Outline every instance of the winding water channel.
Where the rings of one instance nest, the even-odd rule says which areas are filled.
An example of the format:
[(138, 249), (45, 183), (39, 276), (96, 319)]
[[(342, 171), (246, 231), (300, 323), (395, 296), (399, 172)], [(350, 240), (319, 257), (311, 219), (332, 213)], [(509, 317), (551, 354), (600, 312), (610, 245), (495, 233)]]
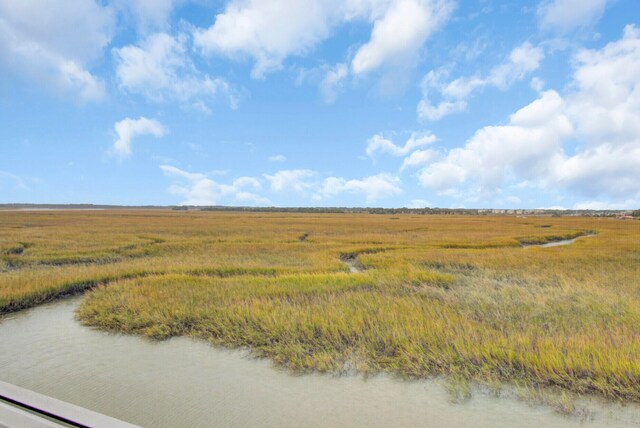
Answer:
[(579, 238), (583, 238), (587, 237), (594, 236), (593, 234), (586, 234), (570, 239), (566, 239), (548, 242), (543, 244), (529, 244), (523, 245), (523, 248), (528, 248), (535, 247), (546, 248), (560, 246), (570, 245), (575, 243)]
[(419, 426), (448, 427), (515, 427), (638, 426), (640, 422), (640, 406), (604, 404), (594, 398), (585, 403), (590, 410), (587, 417), (560, 415), (547, 406), (533, 406), (510, 396), (498, 397), (479, 391), (464, 403), (455, 403), (439, 381), (401, 381), (388, 376), (378, 376), (366, 379), (360, 376), (296, 375), (273, 368), (269, 361), (252, 359), (244, 351), (233, 351), (212, 347), (206, 342), (180, 338), (157, 342), (138, 337), (106, 333), (82, 326), (72, 317), (81, 297), (61, 301), (0, 318), (0, 379), (29, 389), (143, 426), (163, 427), (246, 426), (284, 427)]

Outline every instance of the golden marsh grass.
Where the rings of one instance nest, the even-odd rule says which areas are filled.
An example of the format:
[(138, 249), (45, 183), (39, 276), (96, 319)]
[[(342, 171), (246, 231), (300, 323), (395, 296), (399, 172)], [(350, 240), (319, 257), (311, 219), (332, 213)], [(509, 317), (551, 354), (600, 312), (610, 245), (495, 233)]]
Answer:
[[(227, 346), (245, 346), (279, 364), (297, 370), (389, 372), (412, 377), (446, 375), (459, 379), (558, 387), (578, 393), (594, 393), (613, 399), (640, 401), (640, 221), (589, 218), (319, 214), (144, 211), (125, 210), (97, 212), (0, 212), (0, 312), (15, 311), (69, 294), (89, 290), (76, 315), (85, 325), (161, 339), (184, 334)], [(549, 248), (522, 248), (522, 244), (580, 236), (590, 233), (595, 235), (578, 239), (573, 245)], [(341, 258), (350, 257), (362, 270), (351, 273)]]

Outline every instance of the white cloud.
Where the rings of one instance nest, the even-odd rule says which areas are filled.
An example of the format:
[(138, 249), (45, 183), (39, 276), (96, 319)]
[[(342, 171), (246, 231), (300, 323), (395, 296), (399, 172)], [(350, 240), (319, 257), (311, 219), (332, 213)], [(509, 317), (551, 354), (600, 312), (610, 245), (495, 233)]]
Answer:
[(540, 3), (537, 10), (539, 25), (542, 30), (556, 32), (561, 34), (565, 34), (574, 30), (590, 26), (598, 20), (602, 16), (608, 0), (548, 0)]
[(418, 117), (423, 120), (437, 121), (448, 115), (463, 111), (468, 107), (466, 101), (441, 101), (436, 105), (432, 105), (425, 96), (419, 103), (417, 109)]
[(367, 203), (375, 202), (381, 199), (402, 193), (400, 178), (385, 173), (384, 173), (360, 179), (355, 179), (347, 180), (343, 178), (333, 177), (329, 177), (324, 180), (321, 192), (322, 198), (331, 198), (343, 193), (362, 194), (365, 196)]
[(600, 201), (584, 201), (574, 204), (573, 209), (580, 210), (616, 210), (637, 209), (640, 205), (640, 201), (631, 199), (630, 199), (614, 203), (610, 202)]
[(446, 21), (451, 13), (454, 5), (452, 1), (424, 0), (398, 0), (391, 3), (385, 14), (374, 22), (370, 40), (358, 49), (351, 63), (352, 70), (356, 75), (369, 72), (390, 61), (406, 61), (408, 57), (413, 57), (428, 37)]
[(510, 116), (509, 124), (502, 126), (488, 126), (477, 131), (464, 147), (450, 150), (446, 158), (430, 165), (420, 173), (420, 180), (422, 184), (441, 193), (449, 193), (469, 180), (478, 181), (483, 191), (494, 191), (505, 179), (510, 174), (515, 174), (524, 179), (536, 178), (548, 174), (563, 139), (571, 135), (574, 127), (563, 113), (564, 104), (562, 98), (554, 91), (547, 91), (537, 100)]
[(221, 53), (232, 56), (237, 55), (251, 56), (256, 61), (251, 75), (258, 79), (267, 72), (281, 68), (282, 61), (288, 56), (294, 54), (301, 54), (328, 36), (334, 19), (332, 16), (334, 4), (320, 0), (301, 1), (297, 0), (250, 0), (242, 1), (236, 0), (228, 3), (224, 12), (216, 16), (214, 24), (206, 30), (197, 30), (194, 34), (195, 43), (204, 51), (210, 53)]
[(268, 160), (272, 162), (282, 162), (286, 161), (287, 158), (283, 155), (279, 154), (278, 155), (274, 155), (269, 157)]
[(256, 178), (252, 177), (239, 177), (233, 181), (234, 185), (235, 185), (240, 188), (250, 188), (254, 190), (261, 190), (262, 186), (258, 180)]
[(395, 144), (390, 140), (385, 138), (380, 134), (376, 134), (368, 140), (366, 151), (367, 156), (374, 158), (377, 153), (385, 153), (394, 156), (403, 156), (420, 147), (431, 144), (437, 140), (436, 136), (430, 133), (412, 133), (408, 140), (405, 142), (404, 146), (399, 146)]
[(260, 179), (253, 177), (240, 177), (227, 184), (217, 182), (211, 178), (211, 174), (194, 173), (182, 170), (170, 165), (161, 165), (161, 169), (168, 176), (173, 177), (181, 181), (170, 186), (169, 191), (173, 194), (183, 197), (182, 205), (213, 205), (225, 203), (257, 205), (272, 205), (271, 201), (259, 194), (262, 189), (262, 179), (268, 183), (270, 192), (275, 195), (286, 195), (295, 192), (310, 201), (318, 202), (332, 199), (340, 195), (347, 194), (364, 197), (367, 203), (372, 203), (388, 197), (394, 196), (402, 192), (400, 179), (394, 175), (383, 173), (359, 179), (348, 179), (332, 176), (322, 178), (318, 172), (304, 169), (292, 170), (281, 170), (270, 175), (264, 173)]
[(345, 63), (341, 62), (332, 66), (327, 64), (307, 68), (303, 67), (293, 67), (295, 78), (295, 85), (299, 86), (303, 84), (310, 84), (317, 85), (320, 95), (325, 103), (330, 104), (334, 103), (339, 95), (345, 88), (350, 76), (349, 71), (349, 66)]
[(572, 85), (575, 89), (569, 96), (569, 112), (576, 120), (581, 137), (589, 144), (608, 141), (617, 144), (631, 143), (640, 141), (640, 73), (640, 29), (632, 25), (625, 27), (622, 39), (608, 44), (600, 50), (583, 50), (577, 53), (573, 60), (575, 69)]
[[(502, 90), (506, 89), (515, 82), (523, 79), (538, 68), (544, 56), (543, 50), (539, 47), (535, 47), (528, 42), (524, 43), (513, 49), (506, 60), (502, 63), (492, 68), (486, 76), (461, 77), (449, 82), (444, 82), (451, 70), (444, 68), (433, 70), (426, 74), (422, 81), (423, 99), (418, 103), (417, 112), (419, 118), (433, 121), (438, 120), (450, 114), (466, 110), (467, 104), (467, 98), (475, 91), (488, 86), (496, 87)], [(433, 93), (438, 93), (441, 99), (438, 104), (433, 104), (431, 100)]]
[(115, 21), (111, 8), (93, 0), (38, 0), (22, 1), (0, 0), (0, 63), (17, 74), (27, 77), (59, 94), (72, 94), (82, 101), (93, 101), (101, 99), (105, 94), (104, 83), (86, 69), (86, 64), (101, 57), (105, 46), (110, 42)]
[(452, 194), (464, 187), (477, 186), (484, 192), (496, 192), (504, 182), (518, 179), (545, 189), (563, 188), (593, 197), (604, 197), (615, 201), (638, 197), (640, 178), (640, 32), (635, 26), (626, 26), (622, 39), (612, 42), (598, 50), (584, 50), (577, 53), (573, 59), (574, 72), (565, 97), (552, 89), (540, 94), (539, 98), (512, 115), (506, 125), (485, 127), (477, 131), (463, 147), (450, 150), (445, 157), (427, 166), (420, 174), (420, 180), (423, 185), (444, 194)]
[(447, 159), (447, 161), (434, 163), (422, 171), (419, 177), (419, 181), (424, 186), (436, 190), (438, 194), (443, 195), (451, 194), (455, 187), (462, 185), (465, 181), (468, 175), (465, 169), (451, 160)]
[(166, 135), (166, 130), (161, 123), (154, 119), (150, 119), (143, 117), (137, 119), (127, 118), (115, 123), (114, 127), (117, 137), (112, 147), (113, 153), (121, 157), (127, 157), (131, 155), (131, 144), (134, 137), (145, 135), (152, 135), (156, 137), (160, 137)]
[(199, 72), (191, 60), (189, 55), (186, 36), (182, 34), (174, 37), (164, 33), (157, 33), (147, 37), (138, 45), (129, 45), (113, 50), (117, 63), (116, 73), (118, 78), (120, 87), (129, 92), (142, 94), (149, 99), (155, 101), (171, 101), (175, 100), (208, 110), (207, 103), (219, 95), (227, 97), (232, 108), (236, 107), (237, 99), (230, 85), (223, 79)]
[(267, 205), (272, 203), (267, 199), (254, 192), (260, 191), (262, 187), (260, 183), (256, 178), (250, 177), (241, 177), (234, 180), (229, 184), (218, 183), (210, 178), (205, 174), (188, 172), (170, 165), (160, 165), (161, 170), (168, 176), (180, 179), (184, 182), (180, 184), (174, 184), (169, 187), (169, 192), (183, 198), (182, 205), (194, 205), (198, 206), (207, 205), (217, 205), (230, 202), (235, 204), (244, 205)]
[(621, 198), (638, 194), (639, 190), (637, 184), (640, 180), (640, 30), (633, 26), (626, 26), (622, 40), (610, 43), (600, 50), (583, 50), (574, 57), (575, 71), (572, 84), (574, 91), (567, 95), (567, 113), (576, 125), (576, 136), (584, 145), (583, 150), (566, 159), (557, 175), (563, 185), (593, 196), (603, 194)]
[(509, 56), (508, 61), (493, 68), (483, 83), (487, 85), (492, 85), (504, 90), (514, 82), (522, 79), (533, 71), (537, 70), (544, 56), (543, 50), (539, 47), (535, 47), (528, 42), (524, 43), (512, 50)]
[(348, 68), (346, 64), (340, 63), (328, 71), (323, 79), (320, 83), (319, 87), (324, 100), (328, 103), (333, 103), (336, 99), (338, 91), (343, 84), (344, 80), (348, 75)]
[(314, 171), (306, 169), (297, 169), (295, 170), (281, 170), (272, 175), (264, 174), (264, 178), (270, 182), (271, 192), (282, 192), (291, 190), (297, 192), (304, 193), (313, 188), (314, 186), (313, 178), (318, 174)]
[(113, 11), (109, 8), (101, 6), (101, 2), (90, 0), (24, 0), (20, 1), (6, 0), (0, 0), (0, 19), (13, 28), (17, 34), (34, 43), (42, 45), (64, 57), (88, 60), (101, 56), (102, 48), (110, 42), (114, 23)]
[(543, 80), (537, 77), (533, 77), (530, 82), (530, 87), (537, 92), (541, 92), (544, 89), (545, 83)]
[(249, 57), (255, 61), (251, 77), (262, 78), (267, 73), (282, 68), (282, 62), (291, 55), (303, 55), (330, 36), (337, 25), (356, 20), (365, 20), (373, 24), (370, 40), (358, 49), (351, 63), (351, 69), (356, 74), (366, 73), (390, 62), (403, 61), (415, 54), (425, 41), (448, 17), (454, 6), (451, 0), (266, 0), (231, 0), (224, 11), (216, 16), (215, 22), (207, 29), (199, 29), (194, 32), (194, 43), (206, 53), (219, 53), (233, 57)]
[(168, 26), (168, 20), (175, 6), (184, 0), (116, 0), (112, 3), (118, 8), (127, 12), (135, 19), (139, 32), (146, 33), (151, 30), (164, 29)]
[(404, 159), (400, 169), (401, 172), (410, 167), (414, 168), (427, 165), (435, 159), (439, 154), (434, 150), (426, 149), (428, 150), (417, 150), (409, 155)]
[(556, 177), (557, 181), (564, 186), (591, 196), (605, 195), (617, 198), (623, 198), (630, 195), (637, 195), (640, 191), (638, 184), (640, 180), (640, 139), (634, 143), (617, 146), (605, 143), (593, 148), (589, 148), (565, 159), (557, 168)]
[(334, 198), (342, 194), (360, 195), (365, 197), (367, 204), (401, 193), (400, 182), (399, 178), (390, 174), (383, 173), (359, 179), (347, 179), (340, 177), (330, 176), (323, 179), (318, 172), (306, 169), (298, 169), (296, 170), (284, 170), (278, 171), (272, 175), (264, 174), (263, 176), (270, 184), (270, 192), (277, 193), (296, 192), (316, 202)]

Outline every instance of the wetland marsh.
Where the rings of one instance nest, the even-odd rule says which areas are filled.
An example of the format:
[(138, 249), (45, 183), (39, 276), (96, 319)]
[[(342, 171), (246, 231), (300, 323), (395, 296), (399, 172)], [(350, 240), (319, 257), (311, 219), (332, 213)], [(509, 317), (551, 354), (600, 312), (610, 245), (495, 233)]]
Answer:
[[(411, 380), (444, 376), (465, 393), (472, 382), (498, 390), (503, 383), (531, 389), (542, 388), (569, 394), (584, 394), (618, 402), (640, 402), (640, 222), (578, 217), (403, 216), (391, 218), (385, 215), (144, 211), (125, 210), (92, 212), (0, 212), (0, 311), (5, 314), (0, 326), (15, 312), (84, 291), (74, 316), (81, 324), (95, 329), (162, 340), (180, 336), (201, 339), (220, 346), (245, 349), (253, 356), (264, 357), (291, 373), (383, 374)], [(521, 246), (589, 236), (570, 245), (546, 248)]]

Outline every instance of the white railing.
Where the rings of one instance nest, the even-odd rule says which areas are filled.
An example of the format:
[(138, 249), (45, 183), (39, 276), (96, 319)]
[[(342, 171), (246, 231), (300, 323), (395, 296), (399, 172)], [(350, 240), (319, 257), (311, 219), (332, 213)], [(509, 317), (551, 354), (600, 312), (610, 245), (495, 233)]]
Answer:
[(0, 427), (20, 428), (55, 427), (63, 426), (100, 428), (104, 427), (115, 428), (135, 428), (135, 425), (59, 400), (10, 384), (0, 381)]

